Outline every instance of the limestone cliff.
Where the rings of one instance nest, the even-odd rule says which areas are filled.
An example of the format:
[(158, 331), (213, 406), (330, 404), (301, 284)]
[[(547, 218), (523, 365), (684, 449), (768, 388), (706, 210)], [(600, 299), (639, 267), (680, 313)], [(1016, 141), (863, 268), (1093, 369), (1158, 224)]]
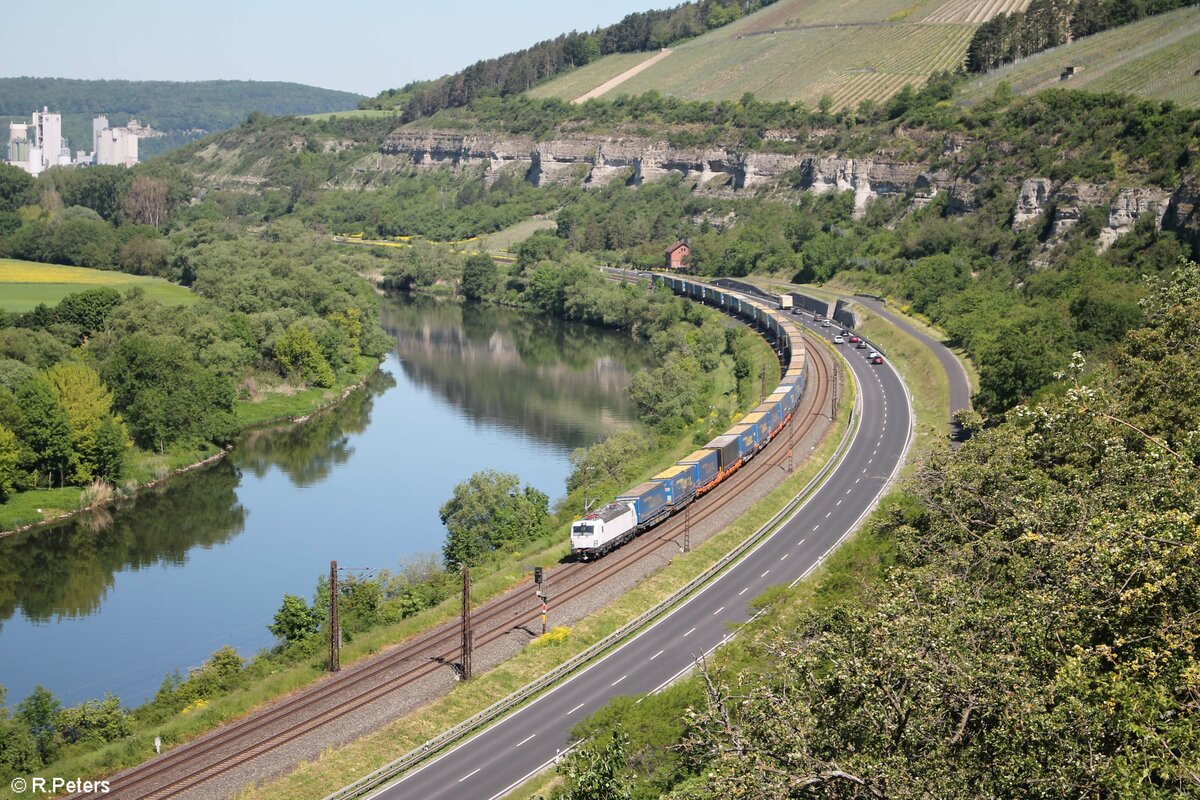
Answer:
[[(918, 208), (944, 192), (949, 214), (965, 214), (975, 210), (978, 179), (964, 163), (972, 138), (949, 134), (941, 143), (943, 167), (935, 170), (923, 163), (877, 156), (859, 159), (814, 154), (743, 151), (727, 147), (691, 148), (671, 146), (666, 140), (639, 137), (566, 134), (544, 142), (527, 137), (438, 130), (420, 131), (398, 129), (388, 136), (372, 169), (405, 164), (425, 168), (482, 169), (487, 182), (508, 171), (538, 186), (567, 183), (597, 188), (618, 181), (632, 186), (677, 175), (700, 193), (727, 196), (785, 179), (789, 188), (819, 194), (837, 191), (853, 191), (855, 214), (862, 215), (871, 200), (881, 197), (909, 197), (909, 209)], [(1174, 192), (1149, 187), (1115, 187), (1078, 181), (1058, 184), (1046, 177), (1029, 177), (1020, 184), (1011, 225), (1018, 232), (1037, 228), (1043, 241), (1035, 260), (1044, 264), (1052, 250), (1078, 225), (1089, 209), (1107, 207), (1107, 220), (1095, 244), (1101, 253), (1148, 214), (1157, 225), (1178, 229), (1194, 241), (1200, 241), (1200, 183), (1193, 179)]]
[(584, 186), (603, 186), (616, 179), (635, 185), (676, 175), (702, 190), (728, 189), (738, 191), (764, 184), (790, 173), (800, 189), (817, 193), (854, 190), (856, 212), (861, 213), (872, 198), (913, 193), (931, 198), (942, 184), (953, 184), (948, 175), (929, 175), (922, 164), (873, 159), (849, 159), (800, 154), (741, 152), (726, 148), (678, 148), (660, 140), (623, 137), (571, 136), (540, 142), (522, 137), (498, 137), (442, 131), (395, 131), (380, 149), (385, 156), (406, 157), (419, 168), (443, 165), (457, 169), (483, 167), (488, 181), (504, 170), (515, 170), (537, 186), (578, 179)]

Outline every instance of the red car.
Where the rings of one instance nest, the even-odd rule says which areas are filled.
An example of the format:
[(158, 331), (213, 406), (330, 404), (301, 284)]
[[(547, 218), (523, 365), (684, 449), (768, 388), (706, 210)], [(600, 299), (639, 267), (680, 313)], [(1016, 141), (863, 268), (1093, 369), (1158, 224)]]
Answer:
[(849, 343), (856, 344), (860, 342), (860, 338), (856, 335), (851, 335), (849, 338)]
[(883, 358), (881, 355), (877, 355), (870, 359), (870, 363), (877, 365), (883, 364)]

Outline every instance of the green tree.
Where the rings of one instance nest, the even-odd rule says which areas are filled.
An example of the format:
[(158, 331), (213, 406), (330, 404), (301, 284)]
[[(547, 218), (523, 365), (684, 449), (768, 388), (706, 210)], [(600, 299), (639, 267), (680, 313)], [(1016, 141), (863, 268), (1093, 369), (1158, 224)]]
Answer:
[(12, 431), (0, 424), (0, 503), (5, 502), (11, 495), (21, 472), (19, 465), (21, 457), (20, 444)]
[[(90, 367), (78, 362), (61, 362), (47, 369), (43, 376), (54, 391), (69, 421), (71, 432), (70, 482), (78, 484), (86, 483), (96, 476), (98, 469), (98, 438), (100, 429), (105, 420), (111, 420), (112, 395), (103, 384), (98, 373)], [(105, 455), (106, 462), (111, 462), (112, 453)], [(111, 436), (114, 426), (110, 424), (107, 434)], [(112, 447), (111, 441), (106, 445)]]
[(64, 741), (69, 744), (85, 741), (98, 742), (112, 742), (131, 734), (133, 729), (130, 715), (121, 706), (119, 698), (107, 692), (102, 700), (88, 700), (79, 705), (62, 709), (57, 716), (57, 727)]
[(315, 608), (310, 608), (304, 598), (286, 593), (280, 608), (274, 616), (274, 622), (267, 627), (285, 646), (301, 641), (317, 633), (323, 620), (323, 614)]
[(102, 377), (112, 391), (115, 410), (122, 413), (135, 441), (143, 447), (160, 451), (177, 442), (211, 442), (221, 444), (231, 440), (237, 428), (232, 412), (234, 394), (232, 380), (200, 365), (183, 340), (171, 335), (153, 336), (142, 331), (121, 338), (103, 365)]
[(274, 357), (285, 375), (297, 375), (305, 381), (318, 386), (330, 387), (335, 381), (335, 377), (311, 330), (301, 322), (292, 324), (282, 336), (277, 339), (274, 348)]
[(6, 690), (0, 685), (0, 779), (6, 780), (11, 776), (27, 776), (41, 766), (36, 743), (23, 720), (11, 716), (5, 704)]
[(618, 725), (606, 742), (587, 742), (574, 752), (558, 767), (558, 771), (564, 778), (564, 786), (551, 794), (552, 800), (629, 800), (633, 796), (626, 762), (628, 737)]
[(61, 300), (54, 313), (58, 319), (75, 326), (79, 329), (79, 340), (83, 341), (97, 331), (102, 329), (111, 313), (122, 301), (121, 293), (110, 287), (98, 287), (69, 295)]
[(30, 193), (35, 183), (34, 178), (20, 168), (4, 163), (0, 163), (0, 212), (13, 212), (30, 201)]
[(36, 745), (39, 756), (44, 763), (51, 761), (60, 749), (62, 742), (57, 725), (61, 705), (48, 690), (39, 685), (32, 693), (17, 705), (17, 718), (23, 722)]
[(468, 257), (464, 265), (462, 283), (462, 294), (466, 300), (476, 302), (491, 297), (495, 291), (497, 279), (497, 271), (494, 261), (485, 253), (478, 253)]
[(60, 486), (64, 486), (73, 452), (71, 428), (68, 416), (62, 407), (51, 385), (43, 378), (39, 377), (26, 383), (18, 392), (17, 399), (22, 411), (21, 425), (15, 433), (33, 453), (32, 469), (46, 476)]
[(630, 387), (630, 395), (638, 409), (639, 417), (648, 424), (655, 426), (692, 422), (701, 415), (700, 402), (707, 392), (708, 381), (696, 358), (670, 353), (661, 367), (643, 370), (635, 374)]
[(105, 415), (96, 430), (91, 453), (93, 472), (93, 477), (104, 480), (115, 485), (124, 477), (131, 443), (128, 431), (123, 423), (112, 415)]
[(449, 531), (443, 549), (443, 558), (448, 570), (452, 570), (464, 564), (474, 565), (486, 554), (495, 550), (519, 545), (544, 533), (548, 524), (548, 496), (530, 486), (520, 487), (519, 477), (514, 474), (486, 470), (473, 474), (468, 480), (455, 485), (452, 497), (440, 508), (440, 519)]

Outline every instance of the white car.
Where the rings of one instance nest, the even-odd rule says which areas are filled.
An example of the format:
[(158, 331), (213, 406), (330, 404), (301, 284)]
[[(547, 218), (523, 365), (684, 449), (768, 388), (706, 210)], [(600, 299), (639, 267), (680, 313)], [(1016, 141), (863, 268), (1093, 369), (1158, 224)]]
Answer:
[(827, 319), (826, 319), (821, 322), (821, 327), (832, 327), (832, 323)]
[(867, 357), (869, 360), (877, 357), (881, 355), (878, 351), (871, 350)]
[(843, 344), (844, 342), (844, 338), (840, 335), (834, 337), (833, 342), (835, 344)]

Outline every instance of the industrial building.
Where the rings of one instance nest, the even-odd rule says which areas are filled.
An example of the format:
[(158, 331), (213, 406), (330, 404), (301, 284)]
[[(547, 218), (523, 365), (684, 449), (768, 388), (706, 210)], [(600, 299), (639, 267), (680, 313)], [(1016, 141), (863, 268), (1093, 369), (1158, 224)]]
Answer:
[(42, 112), (33, 112), (31, 123), (10, 123), (9, 128), (7, 163), (18, 167), (35, 176), (53, 166), (86, 165), (92, 164), (132, 166), (138, 163), (138, 133), (145, 129), (132, 119), (127, 127), (112, 127), (105, 116), (93, 119), (92, 152), (78, 151), (73, 159), (67, 142), (62, 136), (62, 114), (50, 113), (45, 106)]

